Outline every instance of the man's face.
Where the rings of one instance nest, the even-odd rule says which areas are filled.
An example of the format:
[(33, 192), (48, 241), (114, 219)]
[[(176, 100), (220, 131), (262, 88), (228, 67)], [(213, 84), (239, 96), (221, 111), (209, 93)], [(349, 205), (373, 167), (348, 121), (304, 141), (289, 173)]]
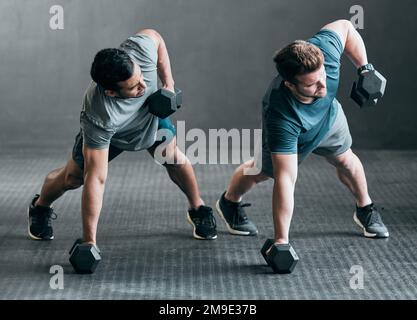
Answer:
[(315, 71), (302, 75), (296, 76), (297, 84), (293, 85), (293, 88), (302, 96), (310, 98), (321, 98), (327, 95), (326, 78), (326, 74), (325, 69), (323, 64), (320, 68)]
[(147, 87), (145, 82), (141, 71), (139, 66), (134, 62), (134, 70), (132, 76), (128, 79), (124, 81), (118, 82), (119, 90), (116, 95), (122, 98), (133, 98), (142, 96), (145, 92), (146, 87)]

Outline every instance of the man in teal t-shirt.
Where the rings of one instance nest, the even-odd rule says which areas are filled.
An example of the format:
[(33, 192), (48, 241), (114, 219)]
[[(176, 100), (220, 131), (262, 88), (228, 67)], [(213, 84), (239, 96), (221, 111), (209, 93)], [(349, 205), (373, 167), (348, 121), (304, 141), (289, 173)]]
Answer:
[[(275, 179), (273, 191), (273, 212), (275, 235), (274, 241), (276, 245), (289, 243), (289, 229), (294, 207), (294, 192), (298, 165), (311, 153), (319, 154), (336, 167), (338, 176), (354, 195), (356, 202), (356, 208), (354, 212), (354, 220), (363, 230), (365, 237), (384, 238), (390, 235), (368, 193), (365, 175), (361, 162), (351, 149), (352, 140), (347, 121), (340, 104), (336, 98), (339, 83), (341, 55), (344, 51), (360, 72), (372, 66), (368, 64), (365, 46), (361, 37), (348, 20), (339, 20), (325, 26), (316, 34), (306, 41), (299, 40), (290, 44), (277, 53), (274, 59), (279, 75), (274, 78), (263, 99), (263, 120), (262, 151), (257, 158), (241, 165), (235, 172), (227, 189), (216, 204), (216, 209), (225, 222), (230, 233), (242, 235), (257, 235), (257, 228), (248, 218), (244, 210), (245, 205), (241, 201), (242, 196), (256, 184), (271, 178)], [(249, 175), (245, 173), (256, 168), (260, 169), (257, 174)]]

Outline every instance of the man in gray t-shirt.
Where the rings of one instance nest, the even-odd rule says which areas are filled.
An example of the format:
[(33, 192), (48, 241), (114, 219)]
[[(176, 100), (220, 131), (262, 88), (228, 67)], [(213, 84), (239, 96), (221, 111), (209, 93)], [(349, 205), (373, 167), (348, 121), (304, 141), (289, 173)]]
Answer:
[[(153, 40), (147, 34), (138, 34), (125, 40), (119, 48), (129, 55), (127, 65), (133, 60), (133, 76), (138, 75), (137, 79), (133, 78), (131, 88), (117, 94), (118, 88), (108, 84), (107, 89), (97, 84), (98, 80), (91, 82), (85, 94), (80, 119), (84, 142), (89, 148), (100, 149), (107, 147), (111, 144), (123, 150), (141, 150), (146, 149), (153, 145), (158, 127), (158, 118), (150, 113), (144, 103), (149, 96), (157, 90), (157, 73), (158, 53)], [(107, 63), (105, 59), (110, 59), (112, 55), (121, 61), (115, 66), (124, 65), (123, 55), (117, 56), (118, 52), (111, 49), (101, 52), (103, 62), (98, 57), (92, 67), (93, 71), (98, 69), (96, 77), (108, 81), (112, 81), (107, 74), (100, 75), (101, 70), (106, 71), (100, 64)], [(113, 75), (117, 75), (117, 71), (109, 70)]]
[[(103, 201), (103, 197), (109, 162), (124, 151), (137, 151), (146, 149), (152, 156), (164, 154), (165, 166), (171, 179), (186, 195), (190, 207), (187, 213), (187, 220), (193, 227), (193, 236), (198, 239), (213, 239), (217, 237), (215, 220), (211, 208), (205, 205), (200, 197), (199, 190), (192, 166), (186, 157), (176, 146), (175, 128), (168, 118), (160, 119), (150, 113), (146, 104), (146, 99), (157, 90), (158, 75), (164, 88), (174, 92), (174, 85), (168, 53), (163, 38), (154, 29), (143, 29), (122, 43), (119, 48), (101, 50), (96, 55), (92, 64), (90, 73), (93, 80), (85, 91), (80, 119), (80, 131), (76, 137), (71, 158), (65, 166), (55, 170), (47, 175), (40, 194), (34, 195), (29, 208), (29, 236), (36, 240), (53, 240), (51, 221), (55, 215), (50, 205), (68, 190), (75, 189), (83, 185), (82, 204), (83, 242), (96, 245), (96, 234), (98, 221)], [(164, 130), (162, 140), (157, 139), (160, 128)]]

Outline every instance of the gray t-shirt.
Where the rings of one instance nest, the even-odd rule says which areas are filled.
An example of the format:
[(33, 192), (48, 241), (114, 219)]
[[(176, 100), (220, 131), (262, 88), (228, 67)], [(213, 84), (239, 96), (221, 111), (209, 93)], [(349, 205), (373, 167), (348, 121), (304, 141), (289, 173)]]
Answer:
[(97, 149), (107, 148), (111, 144), (120, 149), (133, 151), (142, 150), (148, 148), (154, 144), (158, 127), (158, 118), (148, 112), (148, 107), (143, 105), (148, 96), (157, 91), (157, 49), (155, 44), (152, 39), (145, 35), (136, 35), (130, 37), (120, 45), (120, 49), (125, 50), (129, 55), (134, 63), (138, 64), (140, 67), (147, 86), (145, 93), (141, 97), (125, 99), (105, 96), (103, 88), (92, 81), (86, 91), (84, 97), (80, 120), (81, 129), (85, 145), (90, 148)]

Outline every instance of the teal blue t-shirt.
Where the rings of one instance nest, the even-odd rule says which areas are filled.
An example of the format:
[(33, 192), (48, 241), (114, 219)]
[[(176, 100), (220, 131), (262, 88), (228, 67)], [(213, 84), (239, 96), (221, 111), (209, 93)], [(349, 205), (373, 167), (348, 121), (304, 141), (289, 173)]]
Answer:
[(327, 94), (325, 97), (316, 99), (312, 104), (303, 104), (296, 99), (285, 85), (281, 76), (274, 78), (263, 99), (263, 144), (270, 149), (271, 153), (292, 154), (310, 152), (316, 148), (329, 130), (333, 124), (337, 114), (337, 106), (336, 95), (339, 83), (340, 67), (340, 61), (343, 50), (343, 46), (339, 36), (334, 32), (327, 29), (323, 29), (307, 41), (317, 46), (323, 52), (324, 58), (324, 65), (327, 76), (326, 80), (327, 86)]

